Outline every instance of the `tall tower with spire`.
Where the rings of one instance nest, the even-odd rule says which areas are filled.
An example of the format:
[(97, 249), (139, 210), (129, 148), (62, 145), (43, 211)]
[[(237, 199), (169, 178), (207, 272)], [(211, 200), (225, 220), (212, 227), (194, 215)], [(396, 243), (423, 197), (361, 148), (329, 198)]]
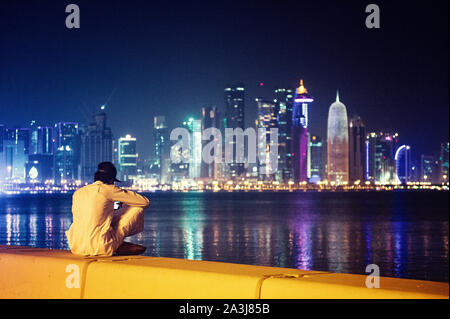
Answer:
[(300, 80), (300, 84), (295, 93), (292, 111), (292, 146), (293, 168), (293, 173), (294, 183), (307, 181), (307, 169), (308, 147), (308, 105), (314, 101), (303, 84), (303, 80)]
[(339, 96), (339, 92), (337, 92), (336, 101), (330, 106), (328, 115), (327, 136), (327, 159), (328, 181), (338, 185), (347, 184), (349, 180), (349, 154), (348, 131), (348, 124), (346, 106), (340, 102)]
[(100, 162), (113, 160), (113, 137), (111, 129), (106, 125), (107, 117), (105, 110), (105, 105), (100, 106), (100, 112), (93, 116), (94, 120), (81, 135), (81, 179), (86, 182), (91, 182), (98, 165)]

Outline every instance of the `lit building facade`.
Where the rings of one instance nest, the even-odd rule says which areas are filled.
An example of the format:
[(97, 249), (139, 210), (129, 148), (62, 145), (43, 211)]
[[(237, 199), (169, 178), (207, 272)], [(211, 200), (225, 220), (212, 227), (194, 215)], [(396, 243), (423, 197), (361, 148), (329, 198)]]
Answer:
[[(245, 131), (245, 89), (244, 85), (240, 84), (236, 84), (225, 88), (225, 119), (224, 124), (225, 128), (231, 128), (233, 129), (240, 128)], [(227, 165), (227, 174), (230, 179), (235, 179), (241, 176), (245, 171), (244, 167), (244, 163), (238, 163), (234, 162)], [(236, 155), (236, 141), (234, 137), (233, 141), (230, 141), (234, 150), (233, 154)]]
[(398, 182), (396, 175), (396, 170), (395, 153), (394, 153), (398, 146), (398, 133), (380, 132), (369, 132), (366, 137), (366, 167), (365, 172), (367, 180), (373, 183), (380, 184), (392, 184)]
[(279, 159), (278, 164), (278, 170), (276, 174), (277, 181), (282, 182), (287, 182), (292, 179), (292, 135), (292, 110), (293, 92), (291, 89), (281, 88), (277, 88), (275, 91), (275, 99), (274, 101), (277, 105), (277, 110), (278, 112), (277, 117), (278, 139), (278, 155)]
[[(274, 147), (270, 145), (270, 129), (276, 128), (277, 124), (277, 104), (274, 102), (264, 100), (260, 98), (256, 98), (257, 108), (257, 115), (256, 124), (257, 132), (259, 132), (259, 129), (263, 129), (267, 132), (264, 141), (258, 139), (257, 152), (263, 152), (261, 157), (258, 156), (258, 172), (262, 171), (262, 169), (266, 169), (266, 167), (274, 164), (270, 162), (270, 147)], [(257, 176), (261, 179), (274, 179), (275, 176), (272, 174), (260, 174)], [(270, 168), (269, 171), (274, 171), (274, 168)], [(259, 160), (263, 157), (263, 161)]]
[(37, 130), (37, 154), (52, 155), (53, 153), (53, 148), (54, 138), (53, 127), (47, 126), (39, 126)]
[(20, 183), (24, 183), (26, 179), (26, 174), (25, 165), (28, 160), (30, 145), (30, 129), (26, 128), (3, 128), (3, 136), (2, 140), (3, 148), (3, 158), (2, 163), (5, 169), (4, 178), (8, 180)]
[(422, 154), (421, 156), (420, 165), (420, 176), (419, 178), (420, 182), (429, 182), (434, 183), (438, 182), (436, 177), (438, 176), (437, 170), (438, 166), (434, 158), (434, 156), (430, 155), (426, 155)]
[(440, 169), (439, 179), (440, 183), (448, 183), (449, 181), (449, 144), (448, 142), (446, 143), (442, 143), (440, 147), (439, 163)]
[(79, 155), (80, 148), (79, 131), (78, 123), (74, 122), (59, 122), (55, 124), (54, 161), (54, 182), (57, 184), (74, 184), (79, 177), (79, 170), (78, 168), (80, 160)]
[(30, 155), (37, 154), (44, 154), (49, 155), (53, 154), (53, 127), (49, 126), (44, 126), (36, 125), (36, 121), (32, 121), (30, 125)]
[(405, 184), (411, 181), (411, 147), (408, 145), (403, 145), (398, 147), (395, 153), (396, 173), (397, 178), (399, 183)]
[(366, 152), (365, 150), (366, 134), (365, 126), (362, 120), (359, 116), (354, 116), (349, 122), (349, 182), (353, 184), (354, 183), (359, 181), (361, 184), (365, 179), (365, 174)]
[(322, 158), (323, 144), (322, 140), (319, 136), (313, 135), (309, 137), (309, 146), (308, 177), (310, 183), (317, 183), (322, 181), (323, 175), (322, 177), (323, 171)]
[(118, 139), (118, 151), (119, 173), (120, 179), (125, 182), (130, 182), (136, 179), (137, 171), (137, 164), (138, 156), (136, 144), (136, 138), (132, 137), (131, 135), (127, 134), (126, 136)]
[[(214, 128), (218, 129), (221, 133), (221, 141), (216, 140), (216, 142), (221, 143), (220, 146), (223, 150), (224, 133), (222, 116), (221, 114), (216, 106), (210, 107), (202, 107), (202, 114), (201, 125), (202, 131), (210, 128)], [(201, 178), (212, 179), (216, 179), (223, 178), (224, 172), (224, 159), (222, 158), (220, 163), (215, 161), (211, 163), (201, 162)], [(211, 142), (211, 140), (204, 140), (203, 143), (203, 147), (207, 144)], [(212, 152), (211, 155), (215, 155)]]
[(38, 154), (38, 126), (34, 120), (30, 122), (30, 144), (29, 155)]
[(308, 110), (309, 104), (314, 101), (303, 84), (303, 80), (301, 80), (300, 85), (295, 91), (292, 109), (292, 135), (291, 133), (292, 141), (292, 157), (293, 179), (295, 183), (308, 181), (308, 172), (307, 168), (308, 162), (307, 158), (308, 156)]
[(346, 106), (340, 102), (339, 95), (337, 93), (336, 101), (330, 106), (328, 115), (327, 136), (327, 170), (328, 182), (337, 185), (347, 184), (349, 180), (349, 155), (348, 132), (348, 123)]
[(193, 120), (189, 126), (191, 127), (191, 155), (190, 159), (191, 159), (189, 167), (189, 177), (192, 179), (196, 179), (200, 178), (201, 174), (202, 152), (202, 141), (201, 120)]
[(94, 122), (89, 125), (81, 135), (81, 179), (85, 182), (92, 182), (95, 171), (96, 172), (98, 164), (105, 161), (113, 162), (113, 137), (111, 129), (107, 125), (107, 117), (106, 113), (102, 111), (94, 116)]
[[(186, 129), (189, 133), (189, 142), (188, 149), (180, 149), (176, 152), (171, 151), (171, 160), (172, 160), (170, 173), (172, 182), (178, 182), (187, 179), (192, 179), (200, 177), (201, 165), (201, 153), (202, 149), (201, 130), (201, 120), (195, 120), (192, 116), (186, 121), (184, 121), (182, 127)], [(183, 159), (189, 159), (188, 162), (184, 162)]]
[(155, 116), (154, 119), (153, 135), (154, 139), (154, 151), (153, 160), (151, 166), (151, 171), (156, 173), (161, 184), (165, 184), (170, 182), (170, 146), (169, 133), (167, 125), (165, 116)]

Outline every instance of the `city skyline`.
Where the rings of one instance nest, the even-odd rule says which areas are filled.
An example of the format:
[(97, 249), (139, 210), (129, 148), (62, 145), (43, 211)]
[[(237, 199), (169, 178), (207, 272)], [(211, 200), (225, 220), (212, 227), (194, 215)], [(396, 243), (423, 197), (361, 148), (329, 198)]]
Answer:
[[(415, 2), (408, 0), (273, 0), (181, 1), (141, 0), (0, 0), (0, 299), (104, 298), (173, 299), (173, 306), (164, 301), (163, 312), (213, 317), (218, 315), (283, 317), (271, 300), (291, 300), (293, 313), (299, 313), (295, 300), (372, 299), (448, 299), (449, 166), (449, 1)], [(190, 300), (205, 300), (204, 306)]]
[[(241, 81), (246, 87), (245, 110), (245, 127), (251, 126), (257, 112), (254, 97), (272, 98), (276, 87), (295, 89), (301, 77), (306, 80), (315, 100), (310, 112), (310, 132), (326, 137), (324, 123), (336, 90), (340, 91), (350, 117), (359, 114), (368, 128), (399, 131), (407, 144), (415, 144), (414, 149), (425, 154), (433, 152), (439, 144), (448, 139), (448, 75), (441, 70), (448, 69), (448, 44), (431, 38), (447, 38), (448, 32), (441, 12), (446, 12), (447, 3), (439, 2), (433, 8), (408, 4), (409, 11), (406, 15), (401, 4), (378, 2), (383, 16), (380, 30), (370, 30), (365, 27), (365, 5), (357, 2), (319, 4), (282, 2), (257, 5), (232, 3), (220, 4), (197, 3), (168, 8), (161, 4), (153, 5), (137, 1), (134, 6), (113, 2), (99, 8), (99, 4), (78, 1), (82, 15), (80, 30), (69, 30), (64, 27), (64, 4), (31, 2), (26, 4), (1, 2), (0, 23), (5, 50), (0, 53), (0, 92), (1, 122), (23, 125), (32, 120), (45, 125), (60, 121), (88, 122), (98, 106), (106, 104), (110, 124), (116, 137), (130, 134), (136, 137), (142, 156), (149, 157), (152, 153), (151, 143), (141, 142), (152, 137), (152, 120), (155, 115), (165, 115), (168, 127), (175, 127), (188, 116), (197, 116), (202, 107), (215, 106), (224, 112), (223, 88)], [(296, 42), (291, 39), (299, 31), (304, 41)], [(268, 18), (279, 27), (275, 29), (264, 23)], [(306, 14), (295, 16), (296, 7)], [(145, 14), (131, 10), (139, 6)], [(233, 17), (234, 25), (226, 22), (228, 17)], [(105, 20), (104, 24), (93, 24), (98, 20)]]
[[(270, 163), (276, 169), (266, 176), (254, 169), (269, 164), (260, 162), (255, 165), (246, 157), (245, 164), (234, 159), (231, 163), (216, 158), (209, 169), (202, 159), (202, 150), (209, 141), (202, 141), (202, 131), (214, 127), (224, 136), (224, 128), (242, 129), (245, 85), (240, 84), (225, 88), (224, 93), (229, 107), (223, 115), (215, 107), (201, 108), (201, 119), (191, 117), (182, 123), (190, 139), (189, 151), (190, 163), (174, 161), (171, 150), (177, 144), (165, 123), (165, 116), (154, 116), (154, 155), (149, 159), (138, 155), (137, 139), (129, 134), (117, 137), (107, 125), (107, 115), (104, 104), (98, 110), (89, 124), (74, 122), (58, 122), (51, 126), (41, 126), (35, 121), (30, 122), (29, 127), (13, 128), (0, 123), (0, 176), (5, 182), (20, 181), (24, 186), (35, 183), (62, 185), (79, 185), (90, 181), (98, 163), (104, 161), (112, 161), (117, 165), (119, 176), (129, 186), (134, 186), (154, 180), (160, 185), (168, 184), (172, 187), (178, 183), (195, 183), (199, 181), (225, 181), (266, 180), (288, 185), (316, 184), (322, 182), (332, 185), (391, 185), (421, 182), (437, 184), (448, 182), (448, 142), (440, 143), (440, 147), (431, 154), (412, 153), (410, 145), (403, 144), (397, 132), (379, 130), (367, 130), (360, 116), (348, 119), (345, 105), (340, 100), (338, 91), (336, 101), (329, 107), (327, 142), (328, 146), (323, 148), (319, 138), (306, 130), (309, 121), (308, 110), (314, 100), (309, 94), (301, 80), (294, 94), (290, 89), (280, 89), (274, 90), (280, 100), (266, 101), (256, 97), (258, 116), (255, 120), (255, 128), (265, 130), (267, 135), (265, 143), (269, 142), (269, 130), (275, 128), (282, 143), (276, 142), (278, 158), (277, 163)], [(242, 147), (246, 155), (249, 150), (241, 141), (238, 146), (237, 139), (233, 148)], [(266, 150), (266, 162), (272, 150), (258, 143), (258, 153), (261, 146)], [(286, 115), (292, 119), (286, 127)], [(239, 174), (236, 167), (241, 167)]]

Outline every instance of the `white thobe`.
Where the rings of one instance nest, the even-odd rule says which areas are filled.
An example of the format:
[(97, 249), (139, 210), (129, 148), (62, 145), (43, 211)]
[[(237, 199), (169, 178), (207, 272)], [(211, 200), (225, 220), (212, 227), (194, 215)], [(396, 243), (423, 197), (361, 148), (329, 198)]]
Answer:
[[(133, 235), (142, 231), (144, 222), (144, 209), (150, 205), (150, 201), (145, 197), (133, 192), (122, 189), (113, 185), (105, 184), (99, 180), (91, 184), (77, 190), (73, 195), (73, 202), (72, 206), (73, 222), (66, 234), (71, 252), (77, 255), (90, 256), (111, 256), (114, 252), (122, 243), (125, 237)], [(114, 201), (122, 202), (124, 207), (114, 212)]]

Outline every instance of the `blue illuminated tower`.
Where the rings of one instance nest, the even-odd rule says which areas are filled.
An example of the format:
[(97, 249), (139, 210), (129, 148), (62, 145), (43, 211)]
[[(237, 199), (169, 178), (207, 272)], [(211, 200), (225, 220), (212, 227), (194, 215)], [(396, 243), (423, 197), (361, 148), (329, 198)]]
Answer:
[(78, 171), (79, 159), (79, 150), (80, 144), (78, 132), (79, 132), (79, 127), (77, 122), (59, 122), (55, 124), (54, 162), (54, 179), (56, 184), (70, 184), (75, 183), (79, 176)]
[(12, 180), (20, 182), (25, 182), (26, 173), (25, 172), (25, 165), (28, 159), (30, 142), (30, 128), (5, 128), (3, 131), (3, 158), (2, 162), (6, 171), (6, 179)]

